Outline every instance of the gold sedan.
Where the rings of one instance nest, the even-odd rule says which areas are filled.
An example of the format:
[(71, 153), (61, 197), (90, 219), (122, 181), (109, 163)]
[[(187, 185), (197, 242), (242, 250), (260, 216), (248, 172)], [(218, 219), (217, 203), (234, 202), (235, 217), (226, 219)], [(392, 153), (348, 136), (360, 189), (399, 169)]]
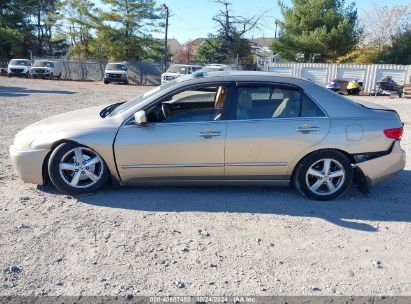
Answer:
[(41, 185), (49, 180), (62, 192), (78, 195), (97, 191), (110, 180), (115, 185), (178, 185), (215, 184), (294, 185), (299, 192), (312, 199), (325, 200), (336, 198), (344, 194), (353, 181), (361, 192), (369, 192), (374, 184), (402, 170), (405, 165), (405, 154), (399, 145), (403, 129), (398, 114), (390, 109), (375, 105), (357, 103), (306, 80), (296, 78), (278, 77), (263, 72), (197, 72), (191, 75), (178, 78), (126, 103), (110, 105), (102, 109), (95, 107), (62, 114), (37, 122), (18, 133), (10, 150), (11, 158), (17, 173), (24, 181)]

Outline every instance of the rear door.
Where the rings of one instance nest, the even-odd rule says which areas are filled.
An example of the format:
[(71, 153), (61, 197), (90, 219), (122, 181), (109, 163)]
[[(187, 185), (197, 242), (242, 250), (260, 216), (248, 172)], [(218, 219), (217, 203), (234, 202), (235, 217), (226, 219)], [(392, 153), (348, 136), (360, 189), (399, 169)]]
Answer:
[(236, 89), (233, 119), (229, 121), (227, 132), (225, 150), (225, 174), (227, 178), (238, 179), (252, 177), (256, 179), (287, 179), (287, 170), (290, 163), (303, 151), (319, 142), (327, 135), (330, 125), (330, 120), (315, 102), (306, 94), (298, 88), (285, 85), (272, 85), (268, 84), (256, 85), (238, 83)]

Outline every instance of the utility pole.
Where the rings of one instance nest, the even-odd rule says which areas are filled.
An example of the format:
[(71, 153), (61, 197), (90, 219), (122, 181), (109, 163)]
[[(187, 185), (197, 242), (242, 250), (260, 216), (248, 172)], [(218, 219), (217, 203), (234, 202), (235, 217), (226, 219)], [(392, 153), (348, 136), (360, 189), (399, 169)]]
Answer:
[(165, 71), (167, 67), (168, 53), (168, 25), (169, 13), (169, 9), (167, 5), (165, 4), (164, 4), (161, 6), (164, 11), (165, 11), (166, 15), (165, 33), (164, 48), (164, 71)]
[(276, 18), (275, 23), (275, 39), (277, 39), (277, 33), (278, 21)]

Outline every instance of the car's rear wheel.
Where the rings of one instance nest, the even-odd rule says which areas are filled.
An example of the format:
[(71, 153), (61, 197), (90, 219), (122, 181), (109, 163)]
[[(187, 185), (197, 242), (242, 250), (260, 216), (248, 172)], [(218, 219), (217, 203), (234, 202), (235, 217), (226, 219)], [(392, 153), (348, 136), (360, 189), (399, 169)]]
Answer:
[(297, 166), (294, 176), (294, 184), (297, 190), (303, 195), (309, 198), (319, 200), (329, 200), (340, 197), (347, 192), (351, 183), (353, 174), (350, 160), (341, 152), (333, 150), (321, 150), (323, 151), (314, 152), (305, 157)]
[(104, 186), (107, 182), (109, 178), (109, 171), (107, 166), (101, 156), (91, 148), (74, 143), (63, 143), (56, 148), (52, 153), (49, 160), (48, 171), (51, 181), (56, 188), (65, 193), (73, 195), (78, 195), (87, 194), (95, 192)]

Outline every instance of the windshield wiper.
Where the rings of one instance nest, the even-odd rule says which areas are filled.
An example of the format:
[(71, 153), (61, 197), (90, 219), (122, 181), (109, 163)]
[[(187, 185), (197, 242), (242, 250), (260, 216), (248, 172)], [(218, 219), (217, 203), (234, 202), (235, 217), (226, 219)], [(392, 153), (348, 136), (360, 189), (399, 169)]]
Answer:
[(110, 105), (106, 107), (100, 112), (100, 116), (103, 118), (104, 118), (108, 115), (116, 108), (122, 104), (126, 102), (117, 102), (119, 103), (115, 103)]

